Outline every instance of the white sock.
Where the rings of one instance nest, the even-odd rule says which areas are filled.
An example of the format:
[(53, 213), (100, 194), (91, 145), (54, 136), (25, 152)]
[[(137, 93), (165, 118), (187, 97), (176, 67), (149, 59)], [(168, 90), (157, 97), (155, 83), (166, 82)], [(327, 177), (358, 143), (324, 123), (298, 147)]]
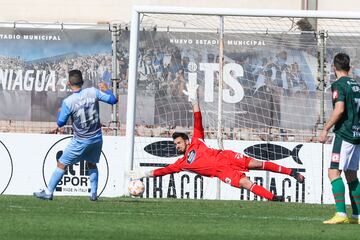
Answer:
[(354, 215), (353, 213), (352, 218), (359, 219), (360, 217), (360, 215)]
[(341, 212), (337, 212), (337, 215), (343, 217), (347, 217), (346, 213)]
[(44, 189), (46, 194), (49, 195), (53, 193), (49, 191), (48, 188), (46, 188)]

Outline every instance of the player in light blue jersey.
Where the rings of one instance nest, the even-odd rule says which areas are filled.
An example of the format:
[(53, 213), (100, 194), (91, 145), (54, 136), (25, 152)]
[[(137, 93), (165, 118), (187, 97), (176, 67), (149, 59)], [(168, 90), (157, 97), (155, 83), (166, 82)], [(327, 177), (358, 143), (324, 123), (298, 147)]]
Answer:
[(97, 201), (98, 173), (97, 164), (101, 155), (102, 145), (102, 135), (99, 114), (99, 101), (105, 102), (109, 104), (117, 104), (117, 99), (107, 87), (106, 83), (99, 83), (99, 90), (93, 87), (82, 89), (83, 81), (81, 70), (71, 70), (69, 73), (68, 87), (72, 90), (72, 94), (64, 99), (56, 121), (59, 128), (65, 125), (69, 118), (71, 117), (74, 134), (74, 136), (57, 163), (57, 167), (52, 175), (47, 188), (38, 192), (34, 192), (34, 196), (41, 199), (52, 200), (54, 190), (62, 178), (66, 167), (82, 160), (86, 160), (88, 165), (91, 190), (90, 200)]

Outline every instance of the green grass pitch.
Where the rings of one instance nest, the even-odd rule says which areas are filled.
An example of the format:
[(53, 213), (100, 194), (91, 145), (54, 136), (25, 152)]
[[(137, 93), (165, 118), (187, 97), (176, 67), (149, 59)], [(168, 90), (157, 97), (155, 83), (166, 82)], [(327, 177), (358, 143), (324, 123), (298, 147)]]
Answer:
[(0, 239), (98, 239), (102, 240), (109, 239), (134, 239), (138, 240), (147, 239), (218, 239), (222, 240), (233, 239), (267, 239), (287, 239), (291, 240), (302, 239), (306, 240), (315, 239), (352, 239), (360, 239), (360, 225), (343, 224), (330, 226), (322, 224), (322, 220), (332, 216), (334, 212), (334, 205), (321, 205), (273, 202), (237, 201), (191, 200), (161, 199), (103, 198), (96, 202), (91, 202), (85, 197), (57, 197), (52, 201), (43, 201), (30, 196), (10, 196), (2, 195), (0, 199)]

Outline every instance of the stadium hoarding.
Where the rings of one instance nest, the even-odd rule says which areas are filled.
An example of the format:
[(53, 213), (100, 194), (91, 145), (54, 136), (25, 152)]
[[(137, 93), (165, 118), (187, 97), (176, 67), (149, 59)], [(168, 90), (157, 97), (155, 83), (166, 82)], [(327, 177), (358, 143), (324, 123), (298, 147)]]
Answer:
[[(0, 27), (0, 41), (1, 45), (0, 52), (0, 100), (3, 104), (0, 113), (0, 120), (37, 121), (56, 121), (56, 114), (61, 102), (69, 93), (66, 83), (68, 70), (79, 69), (83, 74), (85, 87), (96, 86), (99, 81), (104, 81), (110, 85), (112, 60), (111, 51), (111, 33), (106, 29), (76, 29), (32, 28), (12, 28)], [(103, 107), (102, 115), (104, 121), (109, 120), (111, 109)]]
[[(79, 163), (69, 166), (65, 170), (65, 172), (61, 182), (57, 186), (55, 190), (56, 195), (59, 191), (64, 195), (71, 195), (75, 193), (83, 194), (87, 196), (90, 191), (89, 176), (89, 170), (85, 160), (81, 160)], [(50, 148), (44, 157), (42, 174), (43, 174), (44, 185), (48, 186), (49, 180), (53, 172), (51, 169), (55, 169), (54, 168), (62, 155), (67, 145), (69, 144), (72, 137), (71, 136), (67, 136), (55, 142)], [(105, 153), (102, 151), (99, 162), (97, 165), (97, 167), (101, 173), (100, 178), (99, 176), (98, 194), (101, 195), (105, 189), (107, 185), (109, 177), (109, 165)]]
[(0, 142), (0, 155), (1, 163), (0, 174), (1, 178), (0, 185), (0, 194), (4, 193), (9, 185), (12, 179), (13, 173), (13, 163), (11, 155), (6, 145), (1, 141)]
[[(228, 140), (224, 142), (224, 148), (229, 149), (246, 154), (259, 160), (272, 161), (283, 166), (297, 170), (303, 174), (306, 178), (305, 182), (302, 184), (297, 183), (295, 179), (289, 176), (281, 174), (264, 171), (249, 171), (246, 175), (253, 181), (265, 187), (278, 195), (283, 195), (287, 201), (294, 202), (319, 203), (321, 194), (321, 174), (322, 163), (321, 144), (315, 143), (283, 142), (269, 142), (239, 141), (232, 141)], [(241, 199), (251, 200), (257, 198), (245, 191), (240, 191)], [(223, 192), (226, 188), (222, 188)]]
[[(316, 39), (299, 34), (224, 33), (224, 62), (223, 116), (225, 127), (242, 127), (261, 128), (265, 126), (299, 129), (311, 129), (316, 123), (319, 110), (319, 102), (317, 98), (317, 44)], [(139, 51), (137, 77), (137, 98), (136, 106), (146, 105), (155, 111), (148, 111), (149, 116), (144, 116), (144, 120), (137, 118), (136, 123), (153, 124), (148, 120), (152, 118), (154, 123), (160, 125), (176, 125), (187, 126), (192, 124), (192, 116), (184, 113), (190, 108), (186, 103), (187, 99), (183, 92), (186, 88), (186, 82), (190, 79), (195, 79), (199, 85), (199, 97), (204, 115), (208, 115), (215, 119), (217, 118), (217, 109), (219, 58), (219, 42), (217, 33), (203, 32), (181, 32), (141, 31), (139, 37)], [(123, 69), (126, 67), (128, 53), (129, 33), (125, 31), (120, 37), (118, 49), (120, 58), (124, 59)], [(307, 114), (306, 120), (298, 121), (299, 116)], [(208, 127), (214, 127), (210, 120), (203, 123)], [(140, 109), (136, 109), (137, 113), (144, 114)]]
[[(224, 148), (254, 156), (252, 152), (260, 152), (260, 155), (268, 156), (269, 160), (290, 168), (296, 169), (305, 175), (306, 179), (304, 184), (297, 183), (295, 179), (289, 176), (270, 172), (252, 170), (246, 173), (251, 180), (265, 187), (278, 195), (285, 195), (286, 201), (295, 202), (320, 203), (321, 199), (321, 186), (322, 168), (321, 164), (322, 150), (321, 144), (313, 143), (301, 143), (273, 142), (269, 143), (252, 141), (240, 141), (226, 140), (224, 143)], [(185, 172), (156, 178), (149, 178), (144, 180), (146, 189), (143, 197), (148, 198), (188, 198), (195, 199), (200, 197), (204, 199), (216, 199), (216, 182), (215, 178), (202, 177), (193, 173)], [(160, 145), (171, 139), (157, 138), (135, 138), (135, 166), (148, 169), (165, 166), (176, 161), (177, 156), (168, 156), (171, 151), (171, 146)], [(240, 190), (232, 187), (227, 184), (222, 182), (220, 195), (222, 200), (260, 200), (260, 198), (255, 196), (246, 190)], [(217, 144), (216, 140), (206, 140), (207, 146), (216, 148)], [(267, 145), (267, 148), (262, 148), (258, 145)], [(332, 198), (326, 198), (329, 204)], [(146, 150), (152, 148), (152, 152)], [(267, 150), (274, 149), (274, 152)]]
[[(56, 165), (57, 154), (63, 151), (70, 136), (66, 135), (60, 135), (1, 133), (0, 140), (8, 150), (5, 155), (10, 155), (12, 160), (12, 169), (6, 158), (2, 158), (3, 172), (0, 176), (0, 186), (8, 185), (2, 194), (21, 195), (30, 195), (39, 188), (44, 187)], [(324, 168), (324, 173), (321, 165), (322, 145), (315, 143), (305, 143), (271, 142), (273, 149), (277, 149), (274, 153), (266, 152), (270, 160), (288, 167), (295, 168), (303, 172), (306, 178), (305, 184), (299, 184), (291, 177), (284, 175), (259, 171), (251, 171), (246, 174), (251, 180), (260, 184), (279, 195), (284, 194), (286, 201), (312, 203), (321, 203), (322, 182), (324, 182), (324, 203), (333, 203), (330, 184), (326, 174), (327, 164)], [(188, 172), (181, 172), (161, 177), (143, 179), (145, 186), (145, 191), (142, 197), (147, 198), (212, 199), (216, 199), (216, 179), (204, 177)], [(99, 167), (100, 176), (99, 194), (102, 190), (101, 196), (112, 197), (127, 195), (127, 185), (129, 180), (125, 170), (126, 161), (123, 154), (127, 151), (125, 137), (116, 137), (104, 136), (103, 152), (101, 157)], [(170, 146), (161, 145), (172, 141), (167, 138), (136, 138), (134, 167), (150, 170), (175, 162), (178, 156), (174, 156)], [(58, 187), (62, 189), (54, 194), (60, 196), (87, 196), (89, 183), (85, 165), (81, 162), (68, 170)], [(246, 191), (237, 189), (221, 182), (221, 200), (261, 200)], [(265, 142), (249, 141), (236, 141), (228, 140), (224, 142), (225, 148), (242, 153), (252, 154), (257, 151), (250, 150), (262, 144), (270, 144)], [(210, 147), (217, 147), (216, 140), (205, 140)], [(328, 144), (324, 144), (325, 154), (330, 153), (332, 147)], [(149, 151), (149, 145), (156, 149), (156, 153)], [(267, 151), (264, 147), (259, 151)], [(159, 142), (163, 144), (151, 145)], [(160, 149), (155, 148), (160, 145)]]
[[(71, 136), (67, 135), (37, 134), (0, 133), (0, 138), (11, 154), (13, 167), (11, 180), (3, 194), (20, 195), (30, 195), (35, 191), (46, 186), (53, 171), (56, 167), (56, 163), (70, 140)], [(101, 196), (114, 197), (125, 194), (123, 185), (125, 177), (123, 167), (123, 163), (118, 153), (126, 151), (124, 137), (116, 137), (106, 136), (104, 140), (102, 152), (98, 166), (99, 170), (99, 185), (98, 192)], [(87, 168), (85, 163), (82, 161), (79, 163), (67, 168), (64, 177), (58, 185), (56, 189), (55, 195), (62, 196), (89, 196), (90, 185)], [(0, 187), (9, 181), (10, 170), (7, 166), (7, 159), (3, 158), (1, 161), (4, 167), (0, 179)], [(6, 175), (3, 171), (7, 170)]]
[[(145, 189), (143, 196), (145, 198), (171, 198), (194, 199), (216, 199), (216, 181), (213, 179), (205, 177), (189, 172), (181, 172), (177, 174), (172, 174), (160, 177), (144, 179)], [(134, 166), (139, 167), (145, 169), (152, 170), (158, 167), (163, 167), (175, 162), (179, 156), (175, 155), (168, 155), (171, 147), (171, 139), (159, 138), (153, 138), (135, 137)], [(211, 146), (216, 147), (216, 141), (210, 140), (206, 142)], [(160, 143), (169, 143), (169, 145), (165, 145)], [(149, 151), (148, 149), (152, 149), (154, 151)]]

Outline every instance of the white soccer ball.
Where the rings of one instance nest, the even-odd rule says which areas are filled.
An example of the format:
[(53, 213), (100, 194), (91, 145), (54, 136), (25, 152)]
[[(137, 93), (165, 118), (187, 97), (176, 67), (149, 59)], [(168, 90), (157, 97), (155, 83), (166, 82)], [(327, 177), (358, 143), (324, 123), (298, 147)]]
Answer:
[(145, 190), (145, 186), (144, 186), (143, 182), (137, 179), (135, 180), (131, 180), (129, 183), (128, 190), (130, 194), (131, 195), (136, 197), (141, 195), (144, 191)]

